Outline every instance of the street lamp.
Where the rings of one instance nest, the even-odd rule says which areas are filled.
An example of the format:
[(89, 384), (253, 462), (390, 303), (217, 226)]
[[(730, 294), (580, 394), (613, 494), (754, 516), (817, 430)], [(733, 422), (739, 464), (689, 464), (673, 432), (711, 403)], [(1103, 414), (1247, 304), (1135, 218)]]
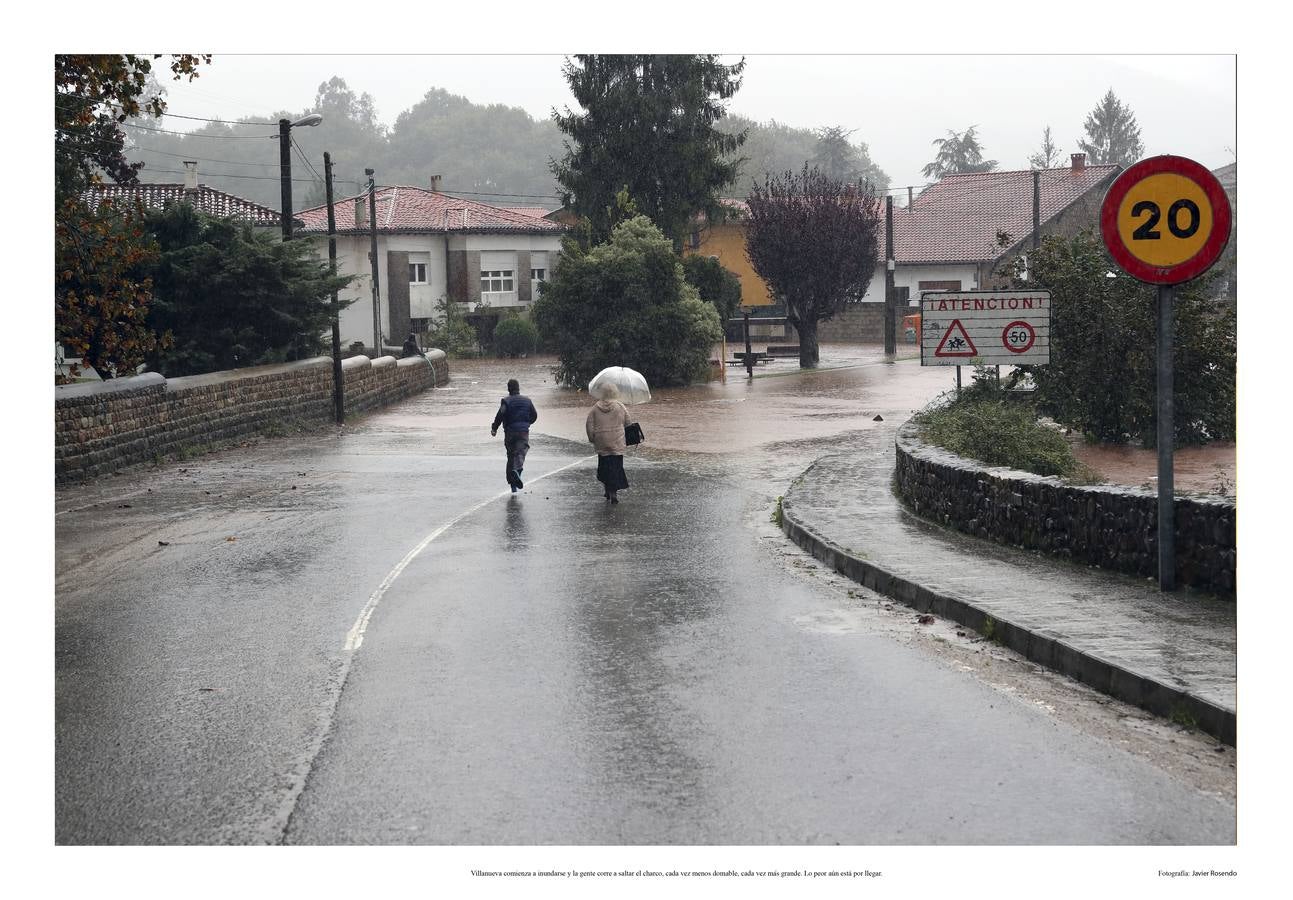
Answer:
[(323, 121), (323, 115), (315, 113), (306, 116), (294, 122), (287, 119), (279, 119), (280, 160), (281, 176), (282, 232), (284, 241), (291, 239), (292, 217), (292, 197), (290, 171), (291, 167), (290, 152), (290, 129), (294, 127), (315, 127)]

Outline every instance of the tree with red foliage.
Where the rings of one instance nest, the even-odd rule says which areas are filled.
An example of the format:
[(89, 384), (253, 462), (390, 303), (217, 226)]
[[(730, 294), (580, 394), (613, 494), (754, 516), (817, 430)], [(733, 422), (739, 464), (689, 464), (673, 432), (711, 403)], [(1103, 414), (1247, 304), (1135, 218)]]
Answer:
[[(155, 117), (163, 114), (166, 104), (158, 92), (149, 96), (152, 61), (139, 55), (56, 55), (55, 61), (55, 337), (68, 357), (80, 357), (105, 375), (122, 374), (136, 367), (161, 340), (145, 324), (152, 283), (141, 271), (156, 254), (156, 245), (145, 235), (141, 211), (105, 205), (93, 208), (85, 201), (84, 190), (106, 178), (120, 184), (135, 184), (140, 163), (128, 163), (124, 154), (126, 137), (120, 125), (128, 119), (146, 113)], [(178, 54), (172, 56), (170, 67), (175, 79), (196, 77), (197, 65), (210, 61), (210, 55)]]
[(787, 305), (787, 319), (799, 333), (800, 366), (815, 369), (819, 358), (817, 324), (833, 317), (851, 300), (862, 299), (876, 267), (881, 207), (871, 185), (838, 181), (806, 165), (800, 175), (788, 171), (780, 176), (768, 175), (763, 186), (755, 185), (748, 199), (749, 213), (746, 236), (747, 257), (759, 275)]

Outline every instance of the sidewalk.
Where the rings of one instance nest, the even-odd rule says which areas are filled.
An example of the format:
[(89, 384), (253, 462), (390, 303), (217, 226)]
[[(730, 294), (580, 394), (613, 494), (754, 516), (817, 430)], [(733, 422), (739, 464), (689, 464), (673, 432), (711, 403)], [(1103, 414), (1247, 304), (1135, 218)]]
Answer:
[(1160, 593), (1155, 582), (1084, 567), (976, 539), (929, 524), (909, 513), (893, 493), (894, 428), (867, 432), (860, 450), (822, 456), (792, 485), (783, 501), (783, 529), (793, 540), (844, 575), (904, 603), (962, 623), (1036, 661), (1117, 698), (1206, 731), (1231, 745), (1235, 743), (1236, 651), (1235, 604), (1192, 592)]

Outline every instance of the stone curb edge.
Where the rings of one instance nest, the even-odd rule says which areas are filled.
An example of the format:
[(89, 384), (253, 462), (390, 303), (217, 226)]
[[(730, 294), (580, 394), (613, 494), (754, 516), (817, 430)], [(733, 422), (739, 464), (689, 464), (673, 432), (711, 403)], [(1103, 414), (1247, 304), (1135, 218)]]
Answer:
[(794, 518), (792, 501), (786, 496), (781, 503), (781, 529), (785, 535), (813, 556), (849, 579), (922, 612), (930, 612), (982, 633), (991, 619), (993, 639), (1029, 659), (1118, 699), (1164, 717), (1179, 715), (1195, 719), (1198, 728), (1232, 747), (1236, 745), (1237, 714), (1180, 689), (1126, 669), (1056, 639), (992, 615), (962, 599), (931, 590), (848, 553)]

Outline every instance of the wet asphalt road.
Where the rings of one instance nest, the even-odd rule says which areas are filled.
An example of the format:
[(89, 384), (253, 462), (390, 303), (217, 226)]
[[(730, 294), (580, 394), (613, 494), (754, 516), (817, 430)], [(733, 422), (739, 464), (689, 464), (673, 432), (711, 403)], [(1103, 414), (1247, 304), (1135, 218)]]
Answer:
[[(830, 436), (785, 431), (750, 439), (750, 451), (713, 459), (692, 448), (656, 448), (628, 460), (632, 490), (618, 507), (606, 506), (576, 433), (582, 398), (546, 396), (521, 496), (505, 493), (501, 448), (485, 430), (498, 390), (460, 379), (454, 391), (429, 393), (346, 431), (283, 439), (59, 492), (56, 522), (56, 840), (60, 843), (254, 843), (623, 844), (1227, 843), (1234, 840), (1234, 802), (1187, 786), (1168, 772), (1017, 701), (917, 648), (856, 624), (847, 599), (788, 569), (766, 551), (769, 497), (807, 464), (784, 445), (802, 439), (802, 456)], [(924, 377), (890, 369), (834, 376), (857, 383), (814, 393), (820, 421), (887, 389), (883, 379)], [(673, 424), (747, 399), (732, 386), (669, 398), (699, 410), (656, 418), (661, 444)], [(760, 388), (769, 407), (786, 387), (768, 378)], [(880, 404), (888, 416), (900, 413), (905, 399)]]

